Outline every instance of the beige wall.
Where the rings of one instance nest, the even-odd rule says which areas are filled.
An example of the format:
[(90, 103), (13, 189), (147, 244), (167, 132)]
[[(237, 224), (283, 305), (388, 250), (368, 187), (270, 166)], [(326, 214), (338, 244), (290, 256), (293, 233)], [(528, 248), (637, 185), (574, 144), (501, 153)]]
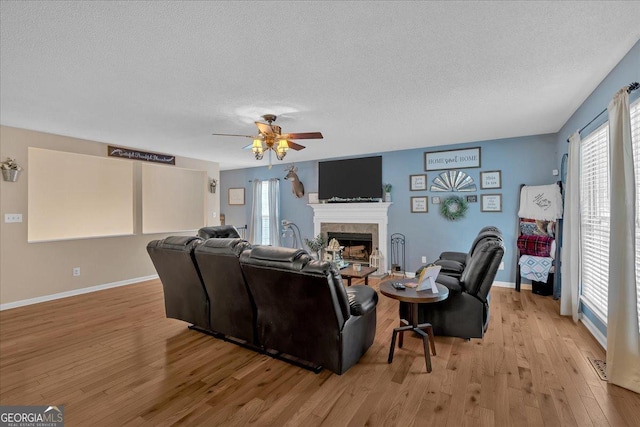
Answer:
[[(165, 237), (166, 233), (142, 235), (141, 216), (141, 169), (139, 161), (134, 166), (135, 236), (113, 237), (39, 243), (27, 243), (27, 231), (28, 211), (27, 192), (29, 171), (27, 147), (34, 147), (100, 156), (107, 156), (107, 144), (15, 128), (0, 126), (0, 159), (14, 158), (24, 169), (16, 183), (0, 181), (0, 304), (4, 304), (94, 286), (124, 281), (157, 274), (146, 252), (146, 246), (149, 241)], [(219, 179), (219, 167), (217, 163), (177, 157), (175, 166), (207, 171), (209, 177)], [(212, 194), (207, 192), (207, 225), (219, 225), (219, 192)], [(23, 223), (4, 223), (5, 213), (22, 213)], [(81, 267), (80, 277), (72, 277), (73, 267)]]

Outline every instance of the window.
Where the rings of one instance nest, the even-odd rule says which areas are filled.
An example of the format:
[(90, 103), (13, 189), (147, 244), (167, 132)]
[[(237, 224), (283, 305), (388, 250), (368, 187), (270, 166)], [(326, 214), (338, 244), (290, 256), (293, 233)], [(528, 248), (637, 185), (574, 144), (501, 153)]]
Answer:
[(608, 186), (608, 122), (582, 140), (580, 154), (581, 177), (580, 188), (581, 232), (581, 273), (582, 297), (585, 303), (606, 323), (607, 313), (608, 268), (609, 250), (609, 207), (610, 209)]
[(270, 179), (265, 181), (253, 180), (251, 227), (249, 230), (249, 241), (254, 244), (279, 246), (279, 183), (278, 179)]
[(270, 225), (269, 202), (269, 187), (265, 182), (261, 187), (261, 218), (262, 228), (261, 245), (270, 245)]
[[(609, 191), (609, 128), (607, 122), (582, 140), (580, 158), (581, 175), (580, 190), (581, 216), (581, 299), (606, 325), (607, 321), (609, 237), (609, 223), (610, 210)], [(635, 238), (636, 242), (635, 267), (637, 294), (638, 319), (640, 325), (640, 98), (630, 106), (631, 129), (636, 187), (636, 215)]]

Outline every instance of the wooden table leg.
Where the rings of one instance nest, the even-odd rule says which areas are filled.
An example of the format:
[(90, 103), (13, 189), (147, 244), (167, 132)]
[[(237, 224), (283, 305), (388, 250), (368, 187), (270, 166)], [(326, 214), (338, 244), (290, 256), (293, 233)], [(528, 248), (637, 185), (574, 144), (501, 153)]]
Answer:
[(352, 278), (350, 277), (351, 276), (347, 277), (348, 286), (352, 286), (351, 285)]
[(423, 347), (424, 351), (426, 368), (428, 373), (432, 372), (432, 368), (430, 355), (429, 350), (429, 335), (423, 331), (424, 330), (418, 328), (414, 328), (415, 332), (422, 336), (423, 342)]
[[(400, 332), (398, 343), (398, 347), (402, 349), (403, 343), (404, 332)], [(400, 327), (407, 326), (409, 326), (409, 322), (408, 321), (404, 319), (400, 319)]]
[(368, 286), (368, 276), (365, 276), (364, 278), (364, 282), (365, 286)]
[(388, 363), (392, 363), (394, 353), (396, 338), (398, 333), (402, 335), (404, 331), (413, 330), (414, 330), (413, 326), (409, 325), (408, 326), (404, 326), (396, 328), (394, 328), (392, 338), (389, 355), (388, 358)]

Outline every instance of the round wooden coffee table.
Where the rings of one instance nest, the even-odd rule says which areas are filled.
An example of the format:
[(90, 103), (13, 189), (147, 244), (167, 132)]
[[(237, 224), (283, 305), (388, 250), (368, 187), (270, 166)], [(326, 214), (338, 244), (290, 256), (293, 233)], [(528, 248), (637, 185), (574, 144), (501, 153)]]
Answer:
[(396, 279), (394, 280), (387, 280), (380, 283), (379, 289), (382, 294), (386, 296), (409, 304), (410, 308), (410, 320), (400, 319), (401, 326), (394, 329), (391, 344), (388, 360), (388, 364), (392, 362), (397, 334), (400, 333), (400, 338), (398, 342), (398, 347), (402, 349), (404, 332), (412, 330), (417, 333), (422, 337), (425, 356), (425, 360), (427, 372), (432, 372), (431, 360), (429, 352), (429, 343), (430, 341), (431, 352), (436, 356), (435, 344), (432, 325), (429, 323), (418, 324), (418, 308), (419, 304), (432, 303), (445, 300), (449, 294), (449, 289), (443, 285), (437, 283), (438, 293), (434, 293), (430, 290), (418, 291), (414, 288), (407, 288), (403, 290), (397, 290), (391, 284), (395, 282), (405, 283), (415, 281), (415, 279)]

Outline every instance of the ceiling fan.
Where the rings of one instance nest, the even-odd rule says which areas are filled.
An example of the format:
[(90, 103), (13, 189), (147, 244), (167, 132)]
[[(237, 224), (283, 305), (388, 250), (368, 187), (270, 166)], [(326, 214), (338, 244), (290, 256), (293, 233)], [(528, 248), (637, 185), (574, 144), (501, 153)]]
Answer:
[(322, 139), (324, 135), (320, 132), (290, 133), (281, 134), (281, 126), (273, 124), (276, 120), (277, 116), (272, 114), (266, 114), (261, 117), (268, 123), (259, 122), (255, 122), (258, 129), (258, 135), (247, 135), (212, 133), (212, 135), (221, 136), (232, 136), (252, 138), (254, 142), (242, 148), (247, 149), (251, 149), (257, 161), (263, 158), (265, 151), (269, 151), (269, 168), (271, 168), (271, 152), (274, 152), (278, 160), (283, 160), (286, 155), (288, 149), (292, 149), (298, 151), (304, 149), (305, 147), (290, 140), (309, 139)]

